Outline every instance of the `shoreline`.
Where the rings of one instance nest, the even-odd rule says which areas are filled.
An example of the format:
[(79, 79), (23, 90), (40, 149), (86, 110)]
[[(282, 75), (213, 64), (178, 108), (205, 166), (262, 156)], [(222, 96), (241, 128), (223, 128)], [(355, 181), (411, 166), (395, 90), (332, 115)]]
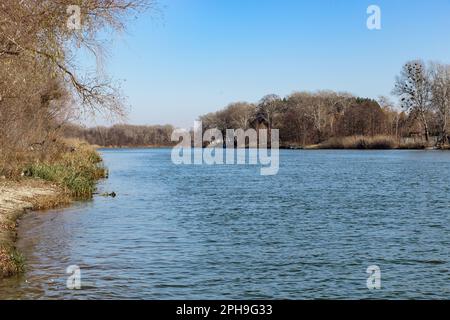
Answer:
[[(405, 151), (409, 150), (414, 151), (414, 150), (421, 151), (428, 151), (432, 150), (441, 151), (445, 151), (449, 150), (448, 148), (428, 147), (419, 147), (413, 148), (403, 147), (381, 148), (365, 148), (349, 147), (341, 148), (325, 147), (318, 145), (308, 145), (304, 146), (296, 145), (285, 145), (278, 148), (281, 150), (303, 150), (307, 151), (312, 150), (334, 150), (338, 151), (347, 150), (370, 151), (383, 150), (396, 150)], [(153, 146), (148, 146), (111, 146), (105, 147), (99, 146), (95, 146), (95, 150), (120, 150), (143, 149), (165, 149), (172, 148), (175, 146)], [(236, 149), (241, 149), (239, 148), (233, 148)], [(249, 149), (248, 147), (244, 149)], [(205, 147), (202, 148), (205, 149)]]
[(72, 200), (61, 188), (54, 184), (42, 180), (34, 179), (26, 179), (19, 181), (0, 180), (0, 279), (9, 277), (24, 271), (24, 258), (16, 248), (18, 222), (27, 212), (32, 211), (50, 209), (70, 204)]
[[(439, 145), (437, 137), (428, 141), (417, 139), (397, 138), (390, 136), (379, 135), (373, 136), (362, 136), (355, 135), (343, 137), (333, 137), (319, 143), (311, 144), (302, 144), (297, 142), (279, 141), (279, 150), (450, 150), (449, 144)], [(130, 144), (126, 145), (112, 145), (106, 146), (94, 145), (95, 149), (111, 150), (143, 149), (161, 149), (174, 148), (178, 146), (177, 144), (150, 144), (146, 145), (138, 144), (134, 145)], [(221, 144), (211, 146), (213, 147), (220, 148)], [(202, 148), (207, 148), (208, 146), (203, 144)], [(226, 150), (226, 145), (221, 146)], [(235, 144), (234, 149), (239, 149)], [(251, 148), (246, 145), (245, 149)], [(193, 144), (191, 148), (196, 148)]]
[[(19, 220), (29, 211), (47, 210), (66, 206), (73, 202), (74, 197), (64, 189), (61, 185), (40, 179), (32, 178), (23, 178), (18, 181), (13, 181), (0, 178), (0, 279), (9, 277), (24, 271), (24, 259), (20, 253), (16, 250), (17, 230)], [(408, 149), (400, 148), (388, 148), (384, 149), (376, 148), (367, 148), (363, 149), (353, 148), (324, 148), (319, 145), (306, 146), (285, 145), (279, 147), (283, 150), (334, 150), (338, 151), (347, 150), (358, 150), (362, 151), (381, 150), (412, 150), (425, 151), (429, 150), (442, 151), (446, 150), (435, 148), (412, 148)], [(118, 149), (153, 149), (170, 148), (174, 146), (170, 146), (101, 147), (100, 147), (96, 145), (97, 149), (111, 150)]]
[(74, 140), (70, 141), (65, 140), (65, 152), (52, 161), (23, 164), (22, 175), (15, 180), (0, 176), (0, 279), (23, 273), (25, 264), (23, 256), (16, 250), (17, 228), (19, 219), (29, 211), (52, 209), (68, 205), (75, 200), (91, 199), (99, 180), (107, 177), (107, 170), (103, 165), (102, 159), (93, 147), (84, 142)]

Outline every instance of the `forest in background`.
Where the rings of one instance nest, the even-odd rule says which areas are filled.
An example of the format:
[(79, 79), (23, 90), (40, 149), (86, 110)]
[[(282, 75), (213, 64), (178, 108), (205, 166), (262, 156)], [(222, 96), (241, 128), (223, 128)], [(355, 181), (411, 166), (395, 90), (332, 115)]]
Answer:
[(107, 147), (155, 147), (170, 146), (174, 144), (171, 141), (171, 135), (175, 128), (171, 125), (155, 125), (153, 126), (118, 124), (111, 127), (100, 126), (89, 128), (74, 124), (66, 124), (62, 129), (62, 134), (67, 138), (73, 138), (83, 140), (94, 146)]
[[(29, 1), (3, 0), (0, 6), (0, 104), (0, 177), (19, 177), (27, 168), (45, 163), (55, 166), (63, 160), (63, 156), (74, 149), (66, 143), (65, 137), (79, 138), (95, 145), (111, 147), (156, 146), (169, 146), (174, 144), (170, 138), (173, 126), (150, 126), (116, 125), (109, 127), (86, 128), (76, 125), (81, 119), (101, 115), (122, 123), (126, 115), (120, 87), (103, 72), (81, 72), (86, 69), (77, 57), (79, 52), (90, 53), (94, 61), (100, 61), (106, 49), (99, 36), (123, 31), (131, 15), (154, 6), (154, 0), (87, 0), (77, 7), (69, 0), (35, 2)], [(448, 146), (448, 135), (450, 100), (450, 66), (439, 63), (427, 63), (418, 60), (405, 63), (395, 82), (393, 93), (399, 97), (400, 104), (396, 106), (384, 97), (376, 101), (333, 91), (297, 92), (285, 97), (266, 95), (258, 103), (241, 102), (233, 103), (218, 111), (200, 116), (204, 129), (213, 128), (225, 129), (275, 128), (280, 130), (281, 145), (285, 147), (302, 147), (314, 145), (330, 148), (383, 148), (402, 147), (419, 148), (433, 146), (444, 148)], [(77, 12), (74, 7), (79, 8), (80, 27), (75, 28), (72, 19)], [(93, 65), (91, 70), (98, 70), (97, 65)]]
[[(387, 97), (381, 97), (377, 100), (358, 97), (351, 94), (328, 91), (306, 92), (295, 92), (283, 98), (273, 94), (264, 96), (258, 103), (239, 102), (232, 103), (223, 109), (199, 117), (203, 124), (203, 130), (218, 128), (224, 135), (227, 129), (271, 128), (280, 129), (280, 144), (284, 147), (305, 147), (313, 145), (324, 148), (416, 148), (435, 147), (446, 148), (449, 140), (448, 132), (450, 109), (450, 66), (437, 63), (427, 63), (418, 60), (407, 62), (396, 79), (392, 93), (399, 97), (400, 105), (396, 106)], [(92, 144), (108, 147), (169, 146), (174, 144), (170, 138), (174, 128), (170, 125), (162, 126), (136, 126), (123, 124), (110, 127), (83, 128), (74, 124), (64, 127), (64, 133), (67, 137), (83, 139)]]

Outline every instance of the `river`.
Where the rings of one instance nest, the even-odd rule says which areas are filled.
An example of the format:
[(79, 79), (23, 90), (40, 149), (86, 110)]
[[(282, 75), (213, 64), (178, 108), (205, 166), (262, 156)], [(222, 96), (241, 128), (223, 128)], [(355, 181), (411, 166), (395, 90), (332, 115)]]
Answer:
[[(111, 177), (99, 183), (99, 192), (117, 192), (117, 198), (96, 197), (91, 201), (78, 203), (66, 209), (30, 213), (20, 222), (18, 247), (26, 259), (26, 273), (20, 276), (0, 281), (0, 298), (7, 299), (314, 299), (423, 299), (427, 298), (442, 299), (450, 297), (450, 153), (435, 151), (281, 151), (279, 174), (272, 176), (260, 176), (260, 166), (241, 165), (189, 166), (171, 164), (170, 149), (126, 149), (120, 150), (100, 150)], [(78, 266), (81, 273), (81, 290), (67, 289), (68, 266)], [(379, 266), (381, 287), (376, 291), (367, 289), (368, 266)]]

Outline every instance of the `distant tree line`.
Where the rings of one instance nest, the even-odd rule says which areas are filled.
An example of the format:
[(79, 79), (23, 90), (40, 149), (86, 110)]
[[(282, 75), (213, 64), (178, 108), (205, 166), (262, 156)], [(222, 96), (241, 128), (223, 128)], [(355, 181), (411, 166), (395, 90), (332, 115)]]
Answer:
[(241, 102), (231, 104), (224, 109), (201, 117), (204, 129), (217, 128), (225, 133), (225, 129), (275, 128), (280, 130), (280, 139), (283, 144), (308, 145), (321, 143), (332, 137), (341, 136), (350, 136), (354, 135), (371, 136), (383, 134), (392, 135), (404, 134), (406, 130), (408, 117), (403, 113), (396, 113), (389, 104), (381, 106), (377, 101), (355, 97), (346, 93), (338, 93), (330, 91), (320, 91), (315, 93), (307, 92), (295, 92), (284, 99), (272, 94), (264, 97), (256, 104)]
[(91, 144), (106, 147), (115, 147), (128, 146), (132, 147), (165, 146), (169, 146), (173, 144), (171, 141), (171, 135), (175, 127), (168, 125), (141, 126), (133, 125), (128, 125), (124, 124), (120, 125), (115, 125), (111, 127), (106, 127), (100, 126), (92, 128), (87, 128), (72, 124), (68, 124), (63, 127), (63, 135), (68, 138), (75, 138), (84, 140)]
[[(285, 97), (280, 97), (274, 94), (266, 95), (257, 103), (240, 102), (232, 103), (223, 109), (199, 117), (203, 124), (203, 130), (217, 128), (225, 135), (227, 129), (279, 129), (281, 146), (304, 146), (321, 144), (331, 139), (350, 137), (386, 137), (393, 141), (400, 141), (409, 138), (424, 142), (424, 146), (430, 145), (444, 146), (448, 144), (450, 105), (450, 66), (437, 63), (425, 63), (421, 61), (412, 61), (405, 64), (395, 82), (393, 93), (400, 98), (398, 107), (386, 97), (380, 97), (376, 100), (358, 97), (348, 93), (328, 91), (306, 92), (295, 92)], [(172, 145), (170, 138), (173, 127), (169, 125), (163, 126), (141, 126), (117, 125), (110, 128), (101, 127), (86, 129), (74, 126), (65, 129), (65, 135), (84, 139), (93, 144), (104, 146), (151, 146)]]
[(404, 65), (400, 74), (396, 79), (393, 93), (400, 98), (399, 109), (387, 97), (381, 97), (377, 100), (357, 97), (350, 94), (330, 91), (306, 92), (295, 92), (284, 98), (271, 94), (264, 97), (256, 104), (244, 102), (232, 103), (222, 110), (199, 117), (203, 122), (204, 129), (217, 128), (224, 131), (231, 128), (238, 129), (259, 128), (263, 127), (280, 129), (281, 144), (306, 145), (319, 144), (332, 138), (355, 136), (386, 136), (396, 139), (411, 137), (431, 143), (430, 136), (436, 137), (435, 141), (438, 146), (448, 145), (450, 106), (450, 66), (437, 63), (426, 64), (421, 61), (411, 61)]

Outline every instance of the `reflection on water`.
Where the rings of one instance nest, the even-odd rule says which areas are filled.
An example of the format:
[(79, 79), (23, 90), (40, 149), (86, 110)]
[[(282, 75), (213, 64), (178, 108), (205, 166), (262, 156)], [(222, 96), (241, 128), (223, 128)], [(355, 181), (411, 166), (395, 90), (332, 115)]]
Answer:
[[(258, 166), (174, 166), (170, 160), (170, 149), (156, 150), (106, 150), (102, 152), (111, 173), (110, 179), (99, 184), (101, 191), (114, 191), (119, 195), (116, 199), (99, 197), (90, 202), (77, 204), (69, 209), (29, 214), (21, 221), (18, 246), (27, 259), (27, 272), (23, 276), (0, 281), (0, 298), (68, 298), (181, 299), (248, 298), (449, 298), (450, 198), (450, 153), (415, 151), (281, 151), (281, 169), (277, 176), (260, 176)], [(371, 265), (379, 265), (382, 273), (382, 290), (369, 291), (366, 286), (366, 268)], [(81, 269), (82, 289), (77, 291), (68, 290), (66, 268), (77, 264)]]

